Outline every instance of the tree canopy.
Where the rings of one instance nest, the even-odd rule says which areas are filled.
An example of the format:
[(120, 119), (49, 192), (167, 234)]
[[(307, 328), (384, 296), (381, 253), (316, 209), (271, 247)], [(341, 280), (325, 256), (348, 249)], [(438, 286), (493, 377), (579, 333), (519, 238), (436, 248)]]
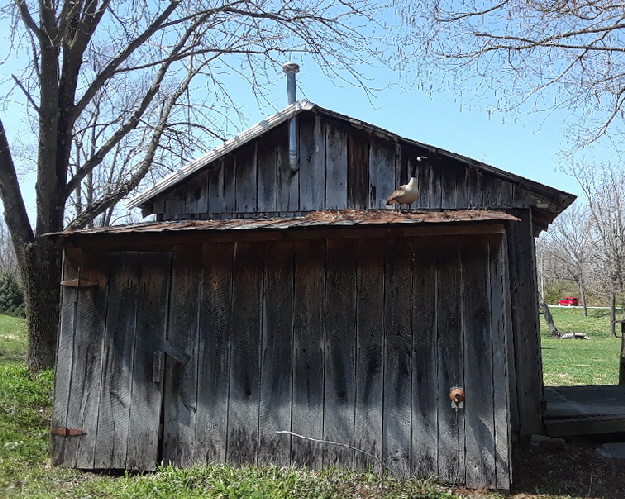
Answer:
[(456, 78), (458, 88), (467, 88), (467, 79), (492, 90), (498, 108), (504, 110), (525, 104), (544, 110), (568, 108), (575, 113), (578, 125), (573, 138), (578, 145), (585, 145), (608, 133), (620, 139), (625, 109), (625, 5), (607, 0), (549, 0), (427, 0), (400, 8), (406, 27), (405, 42), (400, 45), (403, 57), (406, 53), (415, 53), (420, 77), (427, 82), (440, 76)]

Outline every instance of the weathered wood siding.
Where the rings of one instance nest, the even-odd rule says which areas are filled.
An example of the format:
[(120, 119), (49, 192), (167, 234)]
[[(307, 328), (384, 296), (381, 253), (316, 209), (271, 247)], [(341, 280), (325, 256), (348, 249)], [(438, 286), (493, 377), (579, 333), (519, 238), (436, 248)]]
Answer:
[(52, 428), (69, 428), (84, 431), (86, 435), (75, 437), (52, 436), (52, 463), (87, 469), (113, 468), (134, 469), (154, 469), (159, 461), (159, 427), (161, 423), (162, 383), (156, 380), (159, 354), (162, 350), (166, 331), (168, 309), (166, 305), (170, 291), (170, 254), (133, 252), (117, 253), (84, 252), (69, 249), (65, 256), (64, 275), (66, 279), (79, 278), (97, 282), (97, 286), (84, 288), (64, 287), (63, 294)]
[(288, 160), (288, 124), (281, 125), (212, 164), (206, 169), (186, 179), (184, 184), (154, 198), (151, 211), (163, 220), (197, 218), (242, 218), (260, 216), (291, 216), (324, 209), (385, 209), (388, 196), (400, 185), (408, 182), (411, 168), (420, 154), (432, 156), (424, 163), (420, 163), (417, 175), (421, 197), (412, 205), (414, 209), (529, 208), (531, 195), (522, 187), (450, 157), (435, 155), (407, 142), (398, 142), (366, 129), (361, 129), (312, 113), (302, 113), (298, 119), (298, 171), (292, 173)]
[[(509, 318), (506, 248), (501, 235), (478, 235), (469, 237), (348, 238), (267, 242), (242, 242), (178, 245), (168, 253), (66, 253), (66, 277), (77, 275), (99, 282), (96, 288), (64, 288), (59, 357), (53, 426), (83, 429), (87, 434), (77, 437), (53, 436), (53, 461), (83, 468), (152, 468), (159, 462), (182, 464), (227, 460), (233, 463), (389, 468), (399, 474), (437, 475), (473, 487), (510, 488), (510, 436), (506, 324)], [(456, 385), (466, 390), (465, 408), (453, 410), (448, 392)], [(364, 452), (333, 444), (303, 439), (280, 431), (350, 445)]]

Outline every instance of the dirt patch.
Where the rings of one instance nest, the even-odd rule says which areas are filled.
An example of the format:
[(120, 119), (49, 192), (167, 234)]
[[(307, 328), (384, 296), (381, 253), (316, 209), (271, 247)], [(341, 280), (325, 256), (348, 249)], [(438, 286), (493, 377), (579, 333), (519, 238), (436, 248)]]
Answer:
[(625, 495), (625, 461), (606, 459), (599, 456), (595, 451), (604, 441), (587, 441), (582, 440), (572, 443), (568, 443), (561, 449), (548, 449), (526, 445), (513, 448), (513, 497), (517, 499), (551, 496), (566, 496), (603, 499), (623, 499)]

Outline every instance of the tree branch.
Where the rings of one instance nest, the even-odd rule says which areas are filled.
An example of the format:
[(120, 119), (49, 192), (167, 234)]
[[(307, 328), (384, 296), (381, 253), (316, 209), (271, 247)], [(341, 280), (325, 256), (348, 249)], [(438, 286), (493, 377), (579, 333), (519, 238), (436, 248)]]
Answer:
[(27, 90), (21, 82), (14, 74), (11, 75), (16, 85), (20, 88), (27, 99), (33, 107), (38, 114), (39, 112), (39, 107), (34, 100), (32, 96)]
[(143, 160), (128, 181), (124, 182), (114, 190), (85, 208), (82, 212), (77, 215), (67, 228), (70, 230), (82, 228), (100, 214), (116, 204), (138, 186), (141, 181), (148, 172), (153, 163), (154, 158), (159, 146), (161, 138), (167, 126), (167, 122), (172, 110), (178, 100), (186, 91), (194, 76), (201, 70), (201, 66), (194, 70), (190, 70), (185, 79), (163, 108), (158, 124), (155, 126), (150, 143)]
[(9, 229), (16, 253), (21, 265), (25, 260), (26, 245), (33, 242), (34, 238), (34, 234), (31, 227), (22, 195), (12, 156), (4, 127), (0, 119), (0, 194), (4, 207), (4, 217), (6, 224)]

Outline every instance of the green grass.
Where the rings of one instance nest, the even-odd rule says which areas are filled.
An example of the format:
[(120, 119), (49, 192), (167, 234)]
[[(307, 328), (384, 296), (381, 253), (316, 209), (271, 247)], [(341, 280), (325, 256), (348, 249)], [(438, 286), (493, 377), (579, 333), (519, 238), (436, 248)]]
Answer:
[(552, 339), (543, 317), (541, 315), (541, 331), (542, 353), (545, 385), (559, 386), (566, 385), (618, 384), (620, 347), (621, 343), (620, 338), (610, 338), (610, 317), (609, 310), (603, 309), (589, 309), (589, 316), (584, 318), (582, 308), (564, 308), (552, 307), (551, 311), (557, 328), (564, 333), (571, 332), (586, 333), (590, 339), (586, 340), (564, 339)]

